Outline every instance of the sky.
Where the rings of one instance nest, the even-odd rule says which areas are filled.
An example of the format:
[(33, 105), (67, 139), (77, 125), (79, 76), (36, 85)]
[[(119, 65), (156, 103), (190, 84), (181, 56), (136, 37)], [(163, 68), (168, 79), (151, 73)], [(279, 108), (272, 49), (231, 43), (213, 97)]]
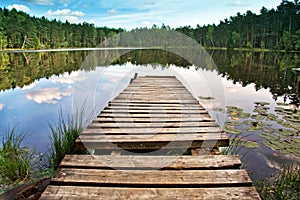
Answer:
[(276, 8), (283, 0), (197, 0), (0, 0), (0, 7), (5, 7), (9, 9), (15, 8), (25, 12), (33, 16), (40, 17), (44, 16), (49, 19), (55, 18), (64, 22), (67, 20), (72, 23), (80, 23), (85, 22), (92, 23), (99, 27), (105, 26), (113, 28), (124, 28), (128, 30), (139, 27), (150, 27), (154, 24), (160, 26), (164, 23), (172, 28), (188, 25), (194, 27), (198, 24), (202, 26), (213, 23), (218, 24), (220, 21), (235, 15), (239, 11), (242, 15), (248, 10), (258, 14), (260, 10), (263, 6), (269, 9)]

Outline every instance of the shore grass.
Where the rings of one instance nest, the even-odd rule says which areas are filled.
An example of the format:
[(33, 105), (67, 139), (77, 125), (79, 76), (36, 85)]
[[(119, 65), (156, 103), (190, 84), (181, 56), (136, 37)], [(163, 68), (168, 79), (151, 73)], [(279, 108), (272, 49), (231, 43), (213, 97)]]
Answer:
[(75, 154), (75, 142), (78, 137), (83, 130), (89, 118), (85, 118), (86, 111), (84, 107), (82, 107), (73, 114), (69, 113), (64, 113), (62, 109), (60, 109), (58, 122), (54, 123), (49, 123), (50, 133), (51, 131), (50, 140), (51, 145), (50, 150), (49, 161), (51, 166), (53, 170), (57, 169), (64, 156), (68, 154)]
[(276, 199), (285, 200), (298, 200), (300, 197), (300, 163), (295, 163), (293, 164), (284, 166), (280, 173), (274, 174), (273, 177), (264, 180), (257, 183), (256, 182), (256, 187), (260, 194), (262, 199), (265, 200), (278, 200)]
[(4, 133), (2, 140), (0, 151), (0, 183), (3, 184), (14, 185), (18, 183), (23, 182), (29, 179), (32, 173), (33, 168), (34, 158), (35, 151), (29, 148), (21, 145), (23, 142), (26, 135), (21, 133), (15, 128), (14, 128)]

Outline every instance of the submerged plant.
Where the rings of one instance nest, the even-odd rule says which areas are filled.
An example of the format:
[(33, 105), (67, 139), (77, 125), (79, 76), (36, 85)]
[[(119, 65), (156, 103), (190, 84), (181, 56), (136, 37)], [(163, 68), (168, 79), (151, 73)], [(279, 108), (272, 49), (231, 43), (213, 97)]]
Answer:
[(33, 165), (34, 159), (34, 151), (26, 147), (22, 146), (25, 136), (25, 134), (19, 133), (14, 127), (13, 129), (5, 133), (2, 139), (2, 144), (0, 150), (0, 183), (11, 184), (13, 185), (20, 182), (28, 180), (30, 178), (31, 172)]

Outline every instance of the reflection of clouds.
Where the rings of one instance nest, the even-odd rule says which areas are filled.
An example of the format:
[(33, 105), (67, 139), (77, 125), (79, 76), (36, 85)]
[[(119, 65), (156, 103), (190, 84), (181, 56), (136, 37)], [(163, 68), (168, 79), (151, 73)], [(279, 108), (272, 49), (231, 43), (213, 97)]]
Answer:
[(21, 88), (23, 90), (28, 90), (34, 88), (36, 86), (36, 82), (34, 82), (29, 85), (27, 85)]
[(0, 104), (0, 111), (4, 108), (5, 104), (1, 103)]
[(65, 96), (71, 96), (72, 92), (72, 89), (70, 88), (63, 90), (65, 91), (60, 91), (60, 89), (58, 88), (47, 88), (43, 89), (37, 90), (30, 92), (29, 91), (26, 95), (27, 99), (32, 100), (39, 104), (44, 103), (55, 104)]
[(72, 84), (78, 81), (83, 81), (87, 79), (87, 77), (85, 76), (78, 76), (79, 72), (73, 72), (70, 74), (66, 73), (59, 77), (55, 77), (51, 78), (51, 81), (54, 83), (71, 84)]

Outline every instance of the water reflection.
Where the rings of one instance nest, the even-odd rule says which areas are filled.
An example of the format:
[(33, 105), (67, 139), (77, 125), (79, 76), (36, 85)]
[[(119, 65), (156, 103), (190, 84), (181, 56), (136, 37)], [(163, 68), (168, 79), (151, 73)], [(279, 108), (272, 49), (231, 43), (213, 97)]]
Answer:
[[(213, 60), (218, 67), (218, 71), (199, 65), (194, 68), (192, 64), (180, 56), (163, 50), (138, 50), (125, 52), (114, 50), (100, 51), (90, 54), (91, 51), (23, 53), (0, 53), (0, 128), (1, 134), (9, 127), (13, 127), (17, 124), (20, 129), (30, 133), (26, 141), (31, 145), (36, 146), (38, 151), (44, 152), (48, 150), (49, 141), (47, 124), (51, 121), (56, 121), (60, 107), (72, 111), (72, 106), (85, 101), (96, 114), (113, 98), (128, 85), (130, 78), (137, 72), (141, 75), (161, 74), (168, 75), (174, 75), (185, 84), (195, 97), (202, 96), (214, 96), (214, 100), (201, 100), (201, 102), (210, 112), (221, 125), (224, 121), (225, 116), (220, 116), (211, 110), (213, 107), (233, 105), (243, 108), (247, 112), (252, 112), (254, 107), (253, 102), (258, 101), (266, 101), (271, 103), (270, 107), (275, 108), (276, 101), (287, 101), (295, 104), (299, 104), (299, 74), (291, 69), (299, 67), (299, 54), (293, 53), (257, 52), (234, 52), (218, 51), (210, 52), (211, 57), (207, 58)], [(292, 160), (288, 157), (275, 155), (273, 151), (262, 146), (259, 150), (254, 150), (249, 154), (246, 161), (249, 169), (257, 172), (254, 176), (258, 179), (269, 173), (281, 163)], [(249, 139), (258, 140), (258, 136), (254, 134), (249, 136)], [(216, 86), (219, 78), (221, 82), (222, 88)], [(260, 174), (256, 171), (262, 170)], [(81, 102), (76, 102), (79, 98)]]

